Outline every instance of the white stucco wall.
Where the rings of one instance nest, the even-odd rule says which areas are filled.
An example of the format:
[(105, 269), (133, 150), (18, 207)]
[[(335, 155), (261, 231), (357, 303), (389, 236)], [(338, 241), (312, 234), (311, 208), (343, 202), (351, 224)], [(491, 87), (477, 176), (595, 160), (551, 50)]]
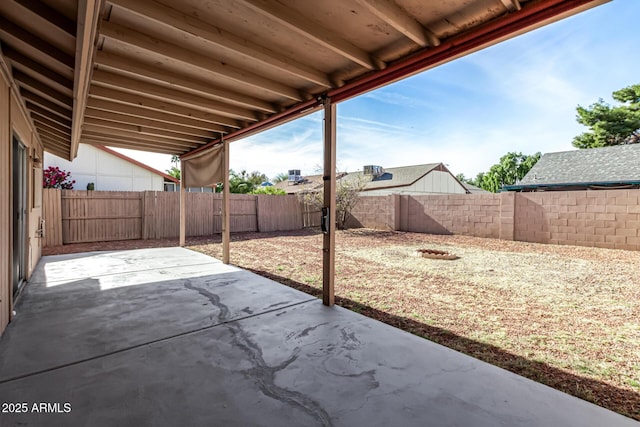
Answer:
[(51, 166), (56, 166), (71, 173), (71, 177), (76, 180), (74, 189), (85, 190), (88, 183), (94, 182), (96, 191), (164, 191), (164, 178), (161, 176), (139, 166), (87, 144), (79, 144), (78, 157), (71, 162), (46, 152), (44, 158), (44, 168)]
[(432, 171), (423, 177), (410, 186), (364, 191), (362, 194), (366, 196), (375, 196), (393, 194), (412, 194), (416, 195), (427, 194), (465, 194), (466, 190), (462, 186), (450, 173), (442, 171)]

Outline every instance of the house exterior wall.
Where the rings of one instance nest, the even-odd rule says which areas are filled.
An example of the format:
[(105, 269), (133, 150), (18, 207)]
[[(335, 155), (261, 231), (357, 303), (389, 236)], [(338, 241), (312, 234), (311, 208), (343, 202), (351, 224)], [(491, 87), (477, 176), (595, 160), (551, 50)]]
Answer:
[(10, 320), (13, 307), (12, 285), (13, 281), (13, 233), (15, 208), (13, 204), (13, 135), (15, 134), (25, 147), (26, 155), (26, 168), (25, 263), (25, 277), (29, 278), (41, 256), (42, 248), (42, 240), (39, 234), (42, 212), (41, 160), (43, 156), (43, 151), (31, 125), (12, 90), (4, 68), (0, 68), (0, 333), (2, 333)]
[(417, 195), (426, 194), (467, 194), (465, 189), (449, 172), (433, 170), (409, 186), (370, 190), (365, 190), (366, 196), (377, 196), (393, 194), (413, 194)]
[(11, 181), (12, 177), (11, 146), (10, 89), (2, 74), (0, 80), (0, 331), (4, 331), (10, 319), (11, 305), (11, 291), (12, 275), (11, 271), (12, 259), (12, 200)]
[(49, 153), (45, 153), (44, 167), (56, 166), (71, 173), (71, 177), (77, 181), (73, 189), (82, 190), (87, 190), (87, 184), (93, 182), (95, 186), (94, 190), (105, 191), (164, 191), (164, 181), (163, 177), (141, 167), (87, 144), (80, 144), (77, 157), (73, 163)]

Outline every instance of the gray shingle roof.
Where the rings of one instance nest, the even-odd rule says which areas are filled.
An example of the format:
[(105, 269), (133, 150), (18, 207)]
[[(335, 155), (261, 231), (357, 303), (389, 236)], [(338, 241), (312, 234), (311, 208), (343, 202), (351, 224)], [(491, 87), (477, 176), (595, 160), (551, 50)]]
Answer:
[(619, 183), (640, 181), (640, 144), (614, 146), (544, 154), (529, 172), (516, 186), (571, 184)]
[(460, 182), (464, 188), (472, 194), (475, 194), (490, 193), (490, 192), (483, 189), (474, 185), (468, 183), (464, 181), (460, 181)]
[[(441, 170), (448, 171), (446, 167), (441, 163), (432, 163), (419, 165), (388, 168), (384, 168), (384, 174), (379, 177), (372, 179), (372, 176), (364, 176), (363, 171), (352, 172), (342, 175), (339, 174), (337, 178), (344, 180), (363, 180), (365, 184), (364, 190), (370, 190), (394, 187), (398, 187), (409, 186), (425, 175), (434, 170)], [(310, 175), (304, 177), (304, 181), (298, 184), (294, 184), (286, 181), (276, 184), (275, 186), (282, 189), (288, 193), (298, 193), (308, 191), (315, 191), (321, 189), (323, 185), (322, 175)]]
[(364, 179), (365, 183), (365, 190), (371, 190), (385, 188), (411, 185), (423, 176), (442, 165), (444, 167), (441, 163), (428, 164), (389, 168), (384, 168), (384, 172), (380, 177), (374, 178), (372, 176), (366, 175), (361, 171), (355, 172), (350, 172), (342, 179)]

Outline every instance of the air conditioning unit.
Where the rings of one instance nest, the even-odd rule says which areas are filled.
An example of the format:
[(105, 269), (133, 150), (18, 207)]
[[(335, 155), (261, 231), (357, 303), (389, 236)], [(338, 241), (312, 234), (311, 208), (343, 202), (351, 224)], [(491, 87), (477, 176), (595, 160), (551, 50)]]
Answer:
[(384, 174), (384, 170), (382, 166), (376, 165), (365, 165), (363, 169), (364, 173), (364, 175), (369, 175), (374, 177), (375, 178), (379, 177)]
[(299, 170), (289, 170), (288, 173), (289, 178), (289, 182), (293, 182), (294, 183), (298, 182), (302, 180), (301, 171)]

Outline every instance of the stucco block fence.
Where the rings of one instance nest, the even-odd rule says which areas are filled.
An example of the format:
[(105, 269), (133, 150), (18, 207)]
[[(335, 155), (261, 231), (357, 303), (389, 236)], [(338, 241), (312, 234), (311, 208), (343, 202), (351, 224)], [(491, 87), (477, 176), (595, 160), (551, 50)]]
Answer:
[(453, 234), (550, 244), (588, 246), (633, 250), (640, 250), (640, 189), (628, 190), (565, 191), (521, 193), (508, 192), (496, 194), (447, 195), (394, 195), (361, 197), (353, 211), (347, 226), (438, 234)]

